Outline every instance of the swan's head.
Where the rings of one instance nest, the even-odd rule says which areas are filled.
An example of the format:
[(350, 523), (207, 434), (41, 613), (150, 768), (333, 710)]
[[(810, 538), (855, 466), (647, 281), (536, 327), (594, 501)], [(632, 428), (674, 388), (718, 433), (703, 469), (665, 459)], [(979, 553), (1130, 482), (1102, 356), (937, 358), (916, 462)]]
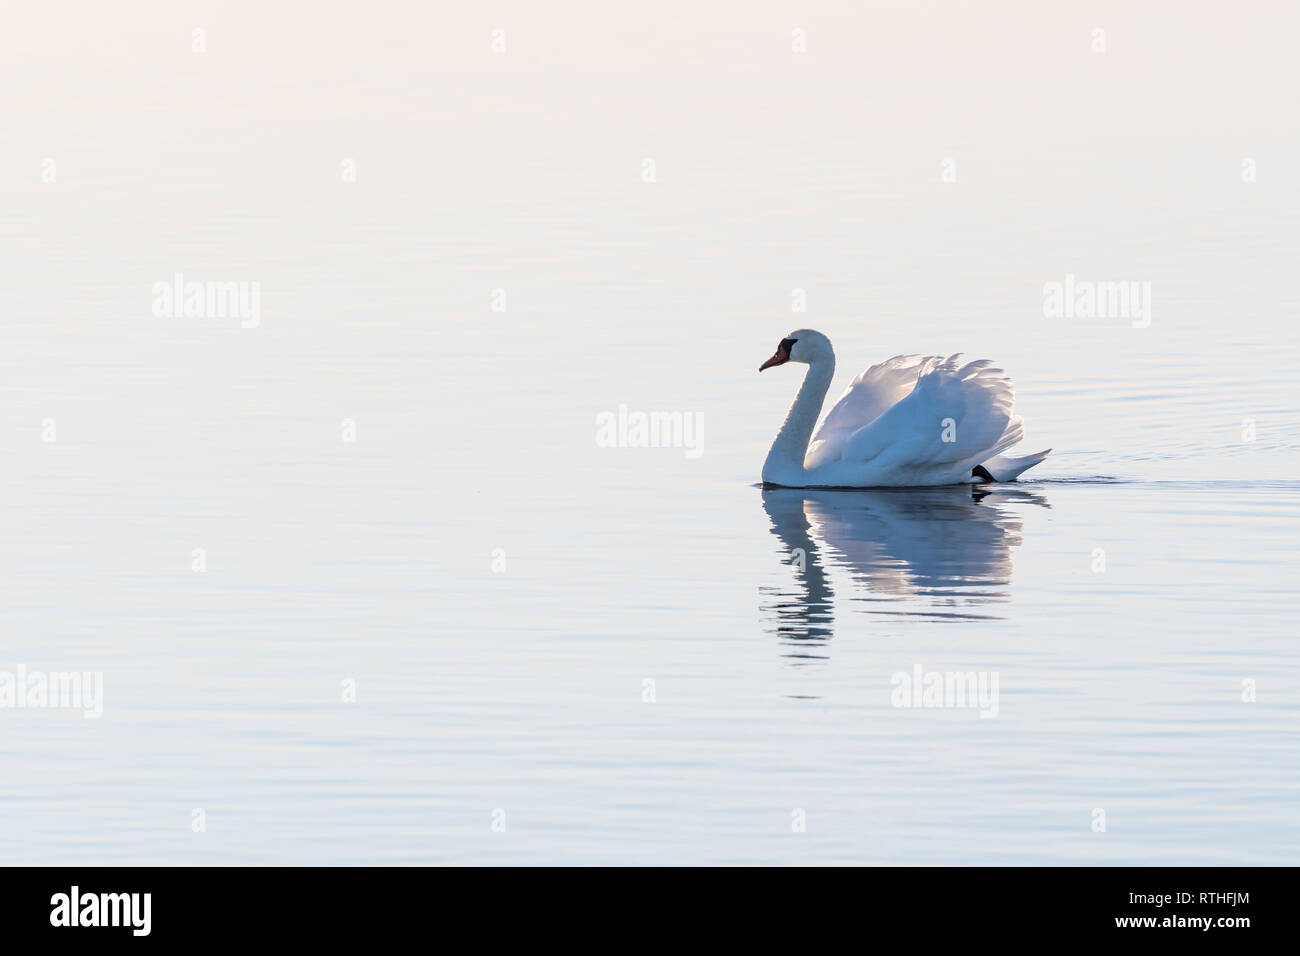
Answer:
[(816, 361), (833, 357), (833, 351), (829, 339), (822, 333), (809, 329), (801, 329), (792, 332), (780, 341), (774, 354), (760, 366), (759, 371), (789, 362), (812, 364)]

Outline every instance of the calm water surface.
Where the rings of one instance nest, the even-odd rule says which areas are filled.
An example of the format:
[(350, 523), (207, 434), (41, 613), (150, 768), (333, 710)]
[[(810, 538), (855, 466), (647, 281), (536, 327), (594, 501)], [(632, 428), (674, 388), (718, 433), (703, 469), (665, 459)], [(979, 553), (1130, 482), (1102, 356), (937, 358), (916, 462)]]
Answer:
[[(84, 87), (23, 72), (35, 99), (10, 98), (15, 140), (66, 158), (57, 185), (15, 172), (3, 179), (5, 439), (2, 668), (103, 671), (105, 712), (0, 711), (0, 860), (12, 863), (1295, 863), (1300, 860), (1300, 668), (1294, 611), (1300, 483), (1297, 181), (1277, 175), (1243, 188), (1237, 143), (1208, 146), (1192, 129), (1131, 137), (1084, 109), (1080, 133), (937, 126), (882, 107), (834, 76), (793, 78), (756, 95), (745, 76), (721, 76), (689, 97), (628, 75), (388, 84), (387, 95), (311, 111), (299, 86), (254, 76), (216, 98), (202, 76), (179, 75), (161, 102), (142, 79), (113, 75), (111, 116)], [(840, 354), (837, 384), (896, 352), (964, 352), (997, 359), (1015, 379), (1032, 449), (1055, 454), (1016, 486), (851, 492), (759, 489), (758, 467), (798, 383), (795, 368), (755, 372), (781, 335), (800, 325), (825, 330)], [(149, 289), (178, 271), (196, 279), (260, 281), (262, 324), (154, 317)], [(1066, 276), (1152, 282), (1153, 321), (1044, 319), (1041, 285)], [(917, 668), (998, 675), (999, 713), (892, 707), (892, 675)], [(704, 451), (598, 447), (596, 415), (619, 408), (701, 415)], [(1297, 139), (1271, 131), (1253, 143), (1274, 170), (1296, 167)], [(338, 157), (359, 155), (359, 181), (339, 185)], [(938, 159), (956, 153), (964, 179), (940, 183)], [(659, 182), (642, 183), (640, 161), (659, 157)]]

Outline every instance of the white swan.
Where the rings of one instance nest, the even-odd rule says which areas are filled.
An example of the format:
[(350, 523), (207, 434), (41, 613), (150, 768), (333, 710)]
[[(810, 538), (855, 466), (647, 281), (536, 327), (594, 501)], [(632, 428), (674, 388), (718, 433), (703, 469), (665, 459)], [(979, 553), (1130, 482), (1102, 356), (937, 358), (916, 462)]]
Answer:
[(1013, 385), (1007, 376), (987, 359), (961, 364), (958, 357), (896, 356), (859, 374), (813, 434), (836, 365), (830, 339), (814, 330), (800, 328), (781, 340), (774, 355), (760, 366), (760, 370), (790, 362), (809, 365), (804, 381), (763, 465), (762, 479), (765, 484), (789, 487), (851, 487), (930, 486), (987, 481), (1010, 481), (1048, 456), (1050, 450), (1015, 458), (1001, 454), (1022, 440), (1023, 421), (1013, 414)]

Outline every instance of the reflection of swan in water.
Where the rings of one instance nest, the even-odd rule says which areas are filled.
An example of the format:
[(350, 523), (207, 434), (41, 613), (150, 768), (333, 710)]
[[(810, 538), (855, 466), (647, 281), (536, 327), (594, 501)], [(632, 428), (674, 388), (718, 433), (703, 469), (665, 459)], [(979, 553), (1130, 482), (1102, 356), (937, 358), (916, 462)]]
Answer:
[(782, 638), (801, 642), (800, 656), (819, 657), (813, 650), (834, 635), (832, 569), (843, 568), (854, 585), (854, 599), (881, 603), (874, 613), (944, 619), (988, 618), (977, 607), (1005, 600), (1012, 573), (1011, 549), (1021, 543), (1021, 508), (1028, 505), (1051, 507), (1041, 495), (1018, 488), (986, 485), (976, 489), (967, 487), (855, 490), (767, 488), (762, 491), (763, 504), (796, 581), (793, 588), (766, 589), (765, 611), (775, 613), (775, 630)]

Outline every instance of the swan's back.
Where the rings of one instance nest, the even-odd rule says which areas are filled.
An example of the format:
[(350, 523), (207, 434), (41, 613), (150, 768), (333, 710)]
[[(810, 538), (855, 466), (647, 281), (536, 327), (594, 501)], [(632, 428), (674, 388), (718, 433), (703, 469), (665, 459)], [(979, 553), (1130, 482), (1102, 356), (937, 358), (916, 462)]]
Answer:
[(939, 357), (916, 355), (899, 355), (870, 367), (854, 378), (842, 396), (826, 415), (810, 444), (804, 466), (809, 468), (838, 459), (843, 444), (851, 434), (872, 421), (909, 394), (915, 386), (922, 367), (928, 362), (939, 361)]
[(962, 364), (960, 354), (947, 357), (898, 356), (872, 367), (858, 376), (828, 415), (810, 445), (805, 465), (820, 484), (869, 485), (922, 485), (970, 481), (973, 468), (1017, 444), (1023, 436), (1023, 423), (1013, 412), (1014, 386), (1005, 372), (986, 359)]

